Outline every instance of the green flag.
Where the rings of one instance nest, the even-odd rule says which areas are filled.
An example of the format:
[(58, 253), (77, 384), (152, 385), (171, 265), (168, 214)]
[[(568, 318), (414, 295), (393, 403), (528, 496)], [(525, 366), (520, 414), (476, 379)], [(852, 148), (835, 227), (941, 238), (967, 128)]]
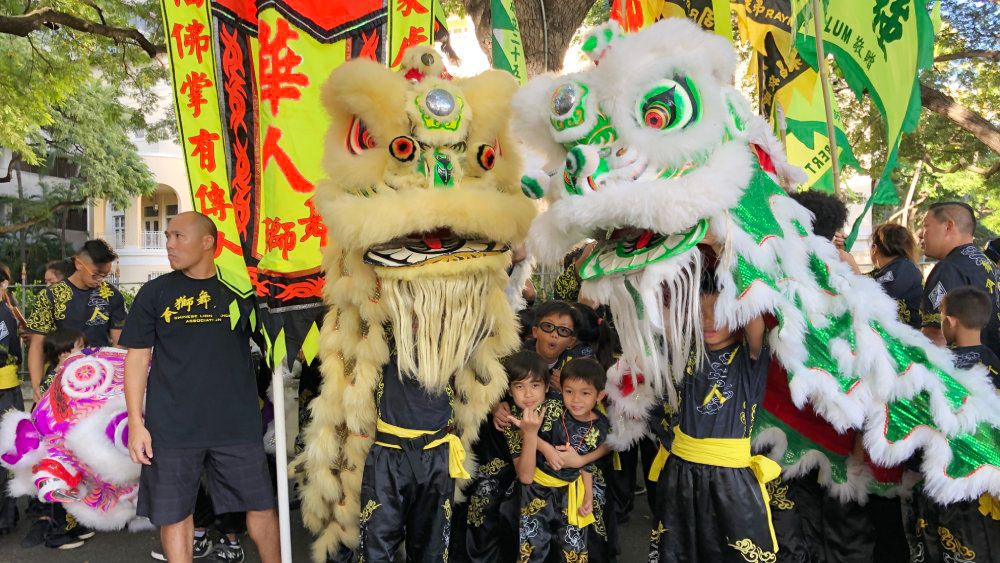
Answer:
[[(815, 70), (809, 70), (796, 80), (811, 83), (812, 87), (808, 92), (803, 93), (799, 88), (791, 91), (791, 100), (787, 107), (782, 107), (787, 125), (786, 134), (786, 152), (790, 163), (803, 169), (807, 175), (807, 180), (802, 187), (833, 193), (835, 189), (833, 180), (831, 146), (829, 139), (822, 90), (822, 82)], [(833, 112), (838, 158), (841, 169), (848, 166), (860, 169), (846, 136), (839, 109), (834, 100)]]
[(494, 68), (507, 71), (516, 77), (520, 83), (524, 84), (527, 78), (527, 70), (513, 0), (491, 0), (491, 15), (493, 32), (492, 55)]
[[(832, 55), (849, 85), (856, 95), (868, 94), (883, 116), (887, 138), (888, 158), (876, 188), (866, 207), (866, 211), (873, 203), (894, 205), (900, 202), (889, 177), (896, 163), (899, 144), (902, 133), (913, 129), (917, 124), (921, 108), (918, 72), (932, 62), (933, 34), (930, 20), (923, 4), (916, 0), (840, 0), (829, 3), (823, 16), (823, 39), (826, 52)], [(800, 31), (796, 44), (803, 58), (816, 69), (815, 31), (813, 25), (805, 25)], [(858, 224), (851, 235), (856, 235)]]

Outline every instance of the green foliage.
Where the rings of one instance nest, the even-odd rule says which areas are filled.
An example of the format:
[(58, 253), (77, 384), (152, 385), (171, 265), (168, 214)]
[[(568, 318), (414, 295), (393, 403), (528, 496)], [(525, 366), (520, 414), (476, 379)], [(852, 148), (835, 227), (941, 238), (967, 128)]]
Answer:
[[(71, 245), (63, 245), (59, 238), (50, 234), (46, 236), (31, 237), (32, 243), (26, 246), (25, 251), (27, 278), (29, 282), (42, 279), (46, 264), (53, 260), (61, 259), (74, 253)], [(0, 261), (9, 267), (16, 282), (21, 279), (21, 263), (20, 242), (17, 237), (9, 236), (0, 239)]]
[[(0, 146), (9, 148), (33, 165), (42, 161), (45, 152), (38, 149), (38, 141), (42, 136), (42, 129), (57, 122), (56, 108), (68, 102), (82, 89), (86, 89), (94, 77), (109, 87), (118, 99), (128, 99), (142, 111), (125, 114), (127, 127), (136, 131), (143, 130), (153, 141), (172, 134), (171, 122), (147, 123), (145, 117), (157, 102), (153, 84), (166, 78), (166, 65), (153, 60), (137, 45), (56, 25), (35, 31), (26, 38), (0, 32), (0, 125)], [(73, 0), (0, 0), (0, 15), (20, 15), (46, 7), (97, 23), (126, 28), (136, 27), (155, 43), (162, 43), (163, 34), (158, 0), (99, 0), (84, 2)], [(97, 114), (92, 119), (101, 119), (110, 116)]]

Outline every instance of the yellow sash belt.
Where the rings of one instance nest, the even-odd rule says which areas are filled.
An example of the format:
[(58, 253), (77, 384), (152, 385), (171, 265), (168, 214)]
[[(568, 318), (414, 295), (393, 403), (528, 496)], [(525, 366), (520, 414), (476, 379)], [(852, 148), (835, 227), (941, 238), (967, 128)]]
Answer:
[[(466, 453), (459, 437), (450, 433), (427, 444), (423, 449), (428, 450), (446, 444), (449, 448), (449, 473), (452, 478), (459, 479), (469, 479), (470, 475), (464, 468)], [(433, 434), (437, 431), (421, 430), (413, 430), (395, 426), (378, 419), (377, 424), (377, 431), (396, 436), (405, 439), (412, 439), (429, 434)], [(381, 446), (397, 449), (402, 449), (399, 445), (376, 441), (375, 443)]]
[(983, 493), (979, 498), (979, 512), (984, 516), (990, 517), (995, 520), (1000, 520), (1000, 500), (988, 493)]
[(567, 496), (567, 511), (568, 523), (579, 528), (583, 528), (596, 521), (593, 512), (585, 516), (579, 516), (579, 508), (583, 504), (585, 496), (585, 486), (582, 473), (572, 482), (565, 481), (544, 473), (540, 469), (536, 467), (533, 478), (535, 483), (545, 487), (552, 488), (568, 487)]
[(18, 365), (9, 365), (7, 366), (0, 367), (0, 389), (8, 389), (20, 386), (20, 380), (18, 374)]
[(771, 517), (769, 498), (765, 484), (778, 477), (781, 471), (780, 465), (763, 455), (750, 456), (750, 439), (692, 438), (675, 426), (672, 446), (669, 452), (661, 445), (649, 471), (649, 480), (657, 481), (667, 459), (671, 453), (691, 463), (733, 468), (751, 468), (759, 484), (767, 514), (769, 529), (775, 553), (779, 549)]

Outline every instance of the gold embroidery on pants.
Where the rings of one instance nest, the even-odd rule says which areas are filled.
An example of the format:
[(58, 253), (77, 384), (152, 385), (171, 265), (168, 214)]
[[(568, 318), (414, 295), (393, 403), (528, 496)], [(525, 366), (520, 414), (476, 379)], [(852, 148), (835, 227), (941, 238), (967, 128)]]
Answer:
[(970, 561), (975, 560), (976, 555), (973, 550), (963, 545), (947, 528), (939, 527), (938, 532), (940, 538), (940, 542), (943, 548)]
[(774, 563), (777, 559), (773, 552), (764, 550), (754, 544), (749, 538), (738, 540), (733, 544), (728, 545), (737, 550), (742, 556), (745, 561), (752, 563)]

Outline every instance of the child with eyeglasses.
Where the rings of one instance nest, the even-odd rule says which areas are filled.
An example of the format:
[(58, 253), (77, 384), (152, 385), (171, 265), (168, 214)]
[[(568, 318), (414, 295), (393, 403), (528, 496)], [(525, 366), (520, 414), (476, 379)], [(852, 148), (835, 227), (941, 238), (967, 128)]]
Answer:
[(537, 352), (548, 365), (550, 372), (549, 383), (554, 389), (559, 389), (559, 371), (565, 361), (565, 354), (577, 341), (577, 332), (581, 324), (580, 312), (569, 302), (555, 300), (543, 303), (536, 310), (536, 321), (532, 329), (532, 338), (525, 342), (523, 348)]

